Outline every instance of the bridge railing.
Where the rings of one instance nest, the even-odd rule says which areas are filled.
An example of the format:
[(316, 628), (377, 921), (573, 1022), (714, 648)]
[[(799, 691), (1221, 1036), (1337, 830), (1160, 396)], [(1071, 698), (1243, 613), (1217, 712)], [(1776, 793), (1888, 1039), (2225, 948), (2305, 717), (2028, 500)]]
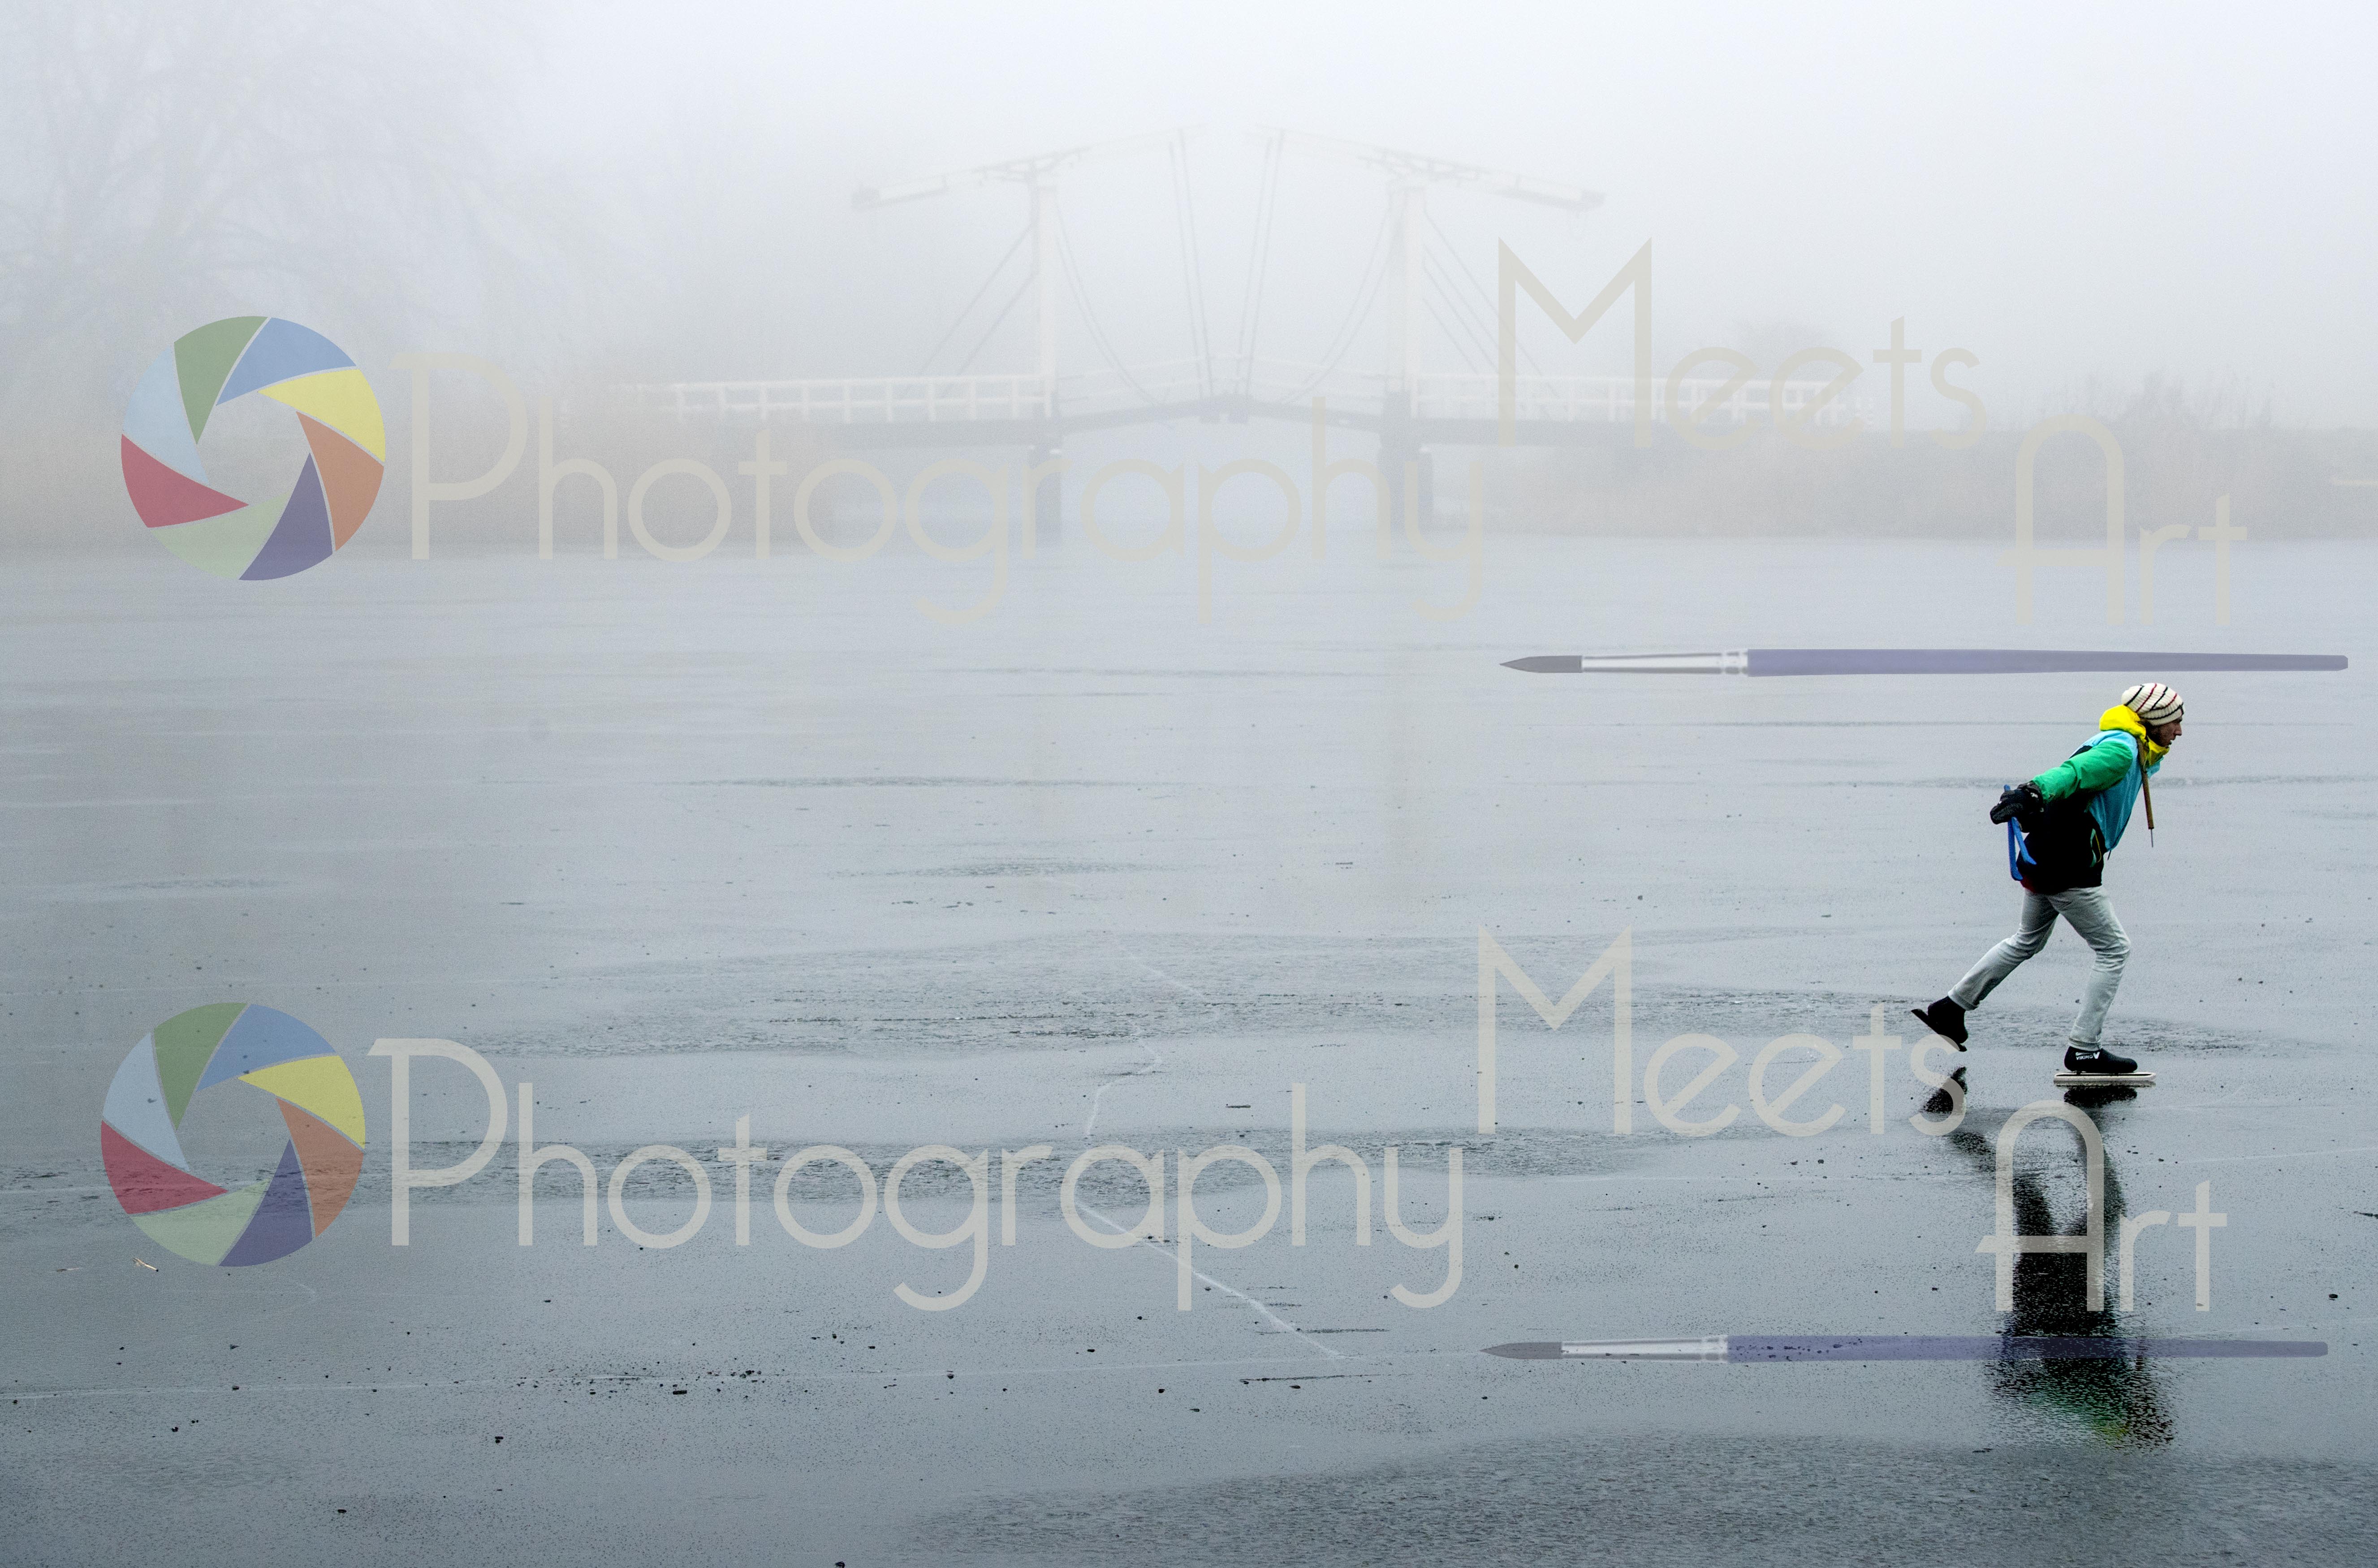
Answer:
[(1220, 380), (1220, 369), (1195, 357), (1150, 363), (1128, 368), (1128, 372), (1107, 368), (1064, 375), (1060, 379), (1060, 407), (1067, 414), (1189, 402), (1235, 389)]
[[(1674, 383), (1675, 409), (1709, 426), (1737, 426), (1771, 418), (1779, 403), (1785, 415), (1807, 416), (1812, 425), (1835, 428), (1859, 420), (1866, 406), (1866, 399), (1823, 398), (1828, 380), (1751, 380), (1706, 414), (1700, 413), (1725, 392), (1727, 379), (1691, 378)], [(1636, 382), (1627, 376), (1536, 376), (1515, 377), (1515, 414), (1519, 421), (1626, 423), (1635, 419)], [(1490, 373), (1426, 374), (1417, 377), (1412, 401), (1412, 417), (1427, 419), (1493, 420), (1500, 418), (1500, 378)], [(1652, 381), (1652, 421), (1671, 424), (1670, 382)]]
[[(1067, 376), (1062, 381), (1061, 405), (1064, 412), (1184, 402), (1214, 394), (1243, 394), (1259, 402), (1305, 403), (1317, 397), (1358, 407), (1383, 397), (1387, 384), (1384, 374), (1279, 360), (1217, 356), (1210, 366), (1191, 358), (1135, 367), (1128, 378), (1111, 369)], [(1724, 378), (1690, 378), (1675, 383), (1675, 403), (1683, 413), (1719, 429), (1771, 419), (1776, 407), (1818, 427), (1835, 428), (1857, 422), (1868, 405), (1866, 399), (1824, 398), (1829, 380), (1751, 381), (1711, 408), (1728, 386)], [(1635, 417), (1635, 383), (1631, 377), (1604, 376), (1523, 376), (1514, 378), (1519, 420), (1568, 423), (1628, 423)], [(1490, 373), (1423, 374), (1412, 390), (1411, 417), (1435, 420), (1494, 421), (1499, 418), (1500, 379)], [(1653, 422), (1671, 423), (1668, 383), (1652, 383)]]
[[(693, 382), (629, 387), (623, 390), (638, 404), (686, 419), (789, 420), (829, 425), (1029, 421), (1050, 417), (1050, 389), (1042, 377), (1031, 375), (969, 376)], [(1315, 395), (1339, 400), (1379, 396), (1380, 377), (1292, 362), (1218, 356), (1211, 362), (1187, 358), (1063, 375), (1057, 383), (1057, 408), (1075, 414), (1194, 402), (1209, 397), (1243, 394), (1266, 401), (1299, 401)]]
[[(823, 425), (924, 424), (1043, 420), (1053, 416), (1192, 403), (1217, 396), (1243, 395), (1261, 402), (1366, 402), (1386, 394), (1385, 376), (1290, 362), (1218, 356), (1212, 361), (1183, 359), (1067, 375), (1051, 383), (1033, 374), (679, 383), (626, 389), (637, 402), (688, 419), (795, 420)], [(1716, 377), (1653, 384), (1651, 420), (1671, 424), (1673, 409), (1713, 427), (1739, 426), (1772, 417), (1777, 407), (1819, 427), (1835, 428), (1861, 420), (1868, 400), (1823, 397), (1831, 382), (1754, 380), (1725, 396), (1726, 381)], [(1635, 382), (1627, 377), (1531, 375), (1515, 377), (1515, 416), (1525, 423), (1627, 423), (1636, 417)], [(1500, 418), (1500, 381), (1491, 373), (1420, 375), (1411, 391), (1411, 415), (1422, 420), (1488, 422)]]
[(724, 417), (764, 420), (778, 417), (820, 424), (960, 423), (982, 420), (1037, 420), (1051, 417), (1051, 388), (1045, 379), (1036, 375), (957, 376), (682, 383), (635, 387), (626, 389), (639, 404), (670, 413), (680, 420)]

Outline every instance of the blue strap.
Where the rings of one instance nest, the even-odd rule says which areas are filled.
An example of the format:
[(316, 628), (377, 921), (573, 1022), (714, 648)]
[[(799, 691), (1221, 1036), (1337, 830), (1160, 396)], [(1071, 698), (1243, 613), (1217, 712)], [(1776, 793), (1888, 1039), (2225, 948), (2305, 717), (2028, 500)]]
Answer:
[(2018, 818), (2010, 818), (2006, 823), (2010, 877), (2018, 881), (2022, 881), (2025, 867), (2036, 867), (2036, 862), (2029, 856), (2026, 838), (2020, 829)]

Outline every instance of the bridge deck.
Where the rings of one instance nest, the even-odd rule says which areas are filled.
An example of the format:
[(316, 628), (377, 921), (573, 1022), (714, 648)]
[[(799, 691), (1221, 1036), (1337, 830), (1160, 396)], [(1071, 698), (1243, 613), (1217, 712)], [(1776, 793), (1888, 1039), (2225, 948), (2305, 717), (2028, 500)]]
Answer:
[[(1391, 398), (1385, 377), (1286, 362), (1178, 362), (1047, 378), (1017, 374), (676, 383), (626, 389), (637, 401), (687, 421), (793, 422), (837, 427), (847, 440), (869, 445), (1032, 443), (1060, 433), (1189, 418), (1312, 420), (1317, 401), (1328, 425), (1374, 430), (1395, 425), (1416, 441), (1452, 444), (1492, 443), (1499, 434), (1501, 389), (1498, 377), (1477, 372), (1418, 376), (1408, 399)], [(1658, 425), (1692, 417), (1707, 428), (1728, 429), (1771, 419), (1777, 411), (1827, 430), (1862, 422), (1867, 399), (1825, 399), (1828, 380), (1751, 380), (1731, 389), (1723, 378), (1691, 378), (1653, 386), (1650, 418)], [(1514, 377), (1514, 413), (1526, 445), (1578, 440), (1587, 427), (1633, 424), (1637, 411), (1636, 382), (1628, 377), (1528, 375)]]

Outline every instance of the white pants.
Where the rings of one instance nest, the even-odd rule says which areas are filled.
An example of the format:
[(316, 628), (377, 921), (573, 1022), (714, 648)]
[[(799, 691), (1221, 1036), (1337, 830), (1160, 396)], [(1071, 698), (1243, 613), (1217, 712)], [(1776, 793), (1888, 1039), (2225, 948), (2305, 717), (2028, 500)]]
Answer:
[(2095, 967), (2070, 1036), (2074, 1046), (2095, 1047), (2119, 985), (2129, 952), (2128, 939), (2102, 887), (2073, 889), (2053, 894), (2025, 893), (2017, 932), (1994, 946), (1950, 992), (1951, 999), (1965, 1009), (1974, 1009), (2015, 969), (2044, 948), (2059, 915), (2089, 944), (2096, 956)]

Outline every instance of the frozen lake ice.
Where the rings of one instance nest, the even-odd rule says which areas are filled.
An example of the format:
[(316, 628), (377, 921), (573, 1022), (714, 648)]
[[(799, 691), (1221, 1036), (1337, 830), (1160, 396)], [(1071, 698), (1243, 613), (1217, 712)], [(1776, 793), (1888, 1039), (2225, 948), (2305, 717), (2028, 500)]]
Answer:
[[(2378, 1283), (2378, 1119), (2368, 1107), (2373, 745), (2367, 730), (2371, 545), (2241, 545), (2225, 628), (2202, 560), (2165, 557), (2159, 626), (2107, 627), (2087, 572), (2049, 571), (2026, 627), (1994, 545), (1490, 538), (1475, 610), (1440, 622), (1412, 608), (1461, 597), (1461, 568), (1373, 556), (1361, 534), (1217, 576), (1213, 623), (1200, 624), (1193, 563), (1107, 561), (1075, 542), (1017, 564), (993, 613), (952, 628), (916, 609), (980, 592), (966, 567), (919, 562), (345, 557), (286, 584), (219, 583), (164, 557), (36, 560), (4, 582), (5, 1035), (6, 1527), (61, 1560), (253, 1561), (258, 1525), (288, 1561), (529, 1553), (592, 1563), (780, 1547), (804, 1561), (1692, 1561), (1847, 1560), (1920, 1529), (1973, 1561), (2359, 1559), (2372, 1526), (2366, 1305)], [(2078, 1276), (2057, 1261), (2028, 1271), (2014, 1323), (1992, 1310), (1990, 1135), (2011, 1109), (2042, 1097), (2087, 955), (2068, 931), (1976, 1014), (1967, 1128), (1932, 1139), (1904, 1123), (1924, 1095), (1895, 1057), (1878, 1136), (1858, 1056), (1808, 1094), (1845, 1117), (1805, 1140), (1761, 1126), (1747, 1100), (1747, 1059), (1781, 1035), (1851, 1040), (1944, 989), (2014, 915), (1988, 801), (2084, 740), (2122, 677), (1589, 680), (1506, 671), (1520, 653), (1759, 646), (2079, 646), (2345, 652), (2346, 674), (2185, 676), (2189, 730), (2108, 875), (2136, 949), (2108, 1036), (2163, 1077), (2095, 1116), (2125, 1210), (2185, 1212), (2206, 1179), (2222, 1212), (2211, 1311), (2194, 1311), (2190, 1235), (2144, 1231), (2132, 1332), (2324, 1338), (2324, 1360), (2176, 1363), (2041, 1377), (1989, 1367), (1570, 1367), (1480, 1357), (1502, 1340), (1737, 1332), (1986, 1333), (2075, 1322)], [(922, 1250), (876, 1221), (844, 1250), (797, 1245), (754, 1180), (749, 1247), (735, 1245), (728, 1167), (704, 1228), (680, 1249), (641, 1251), (604, 1212), (590, 1251), (567, 1169), (543, 1175), (534, 1249), (516, 1245), (512, 1149), (462, 1186), (413, 1196), (409, 1246), (390, 1246), (386, 1036), (453, 1039), (534, 1090), (537, 1141), (582, 1147), (604, 1174), (646, 1144), (839, 1144), (883, 1173), (912, 1146), (1056, 1151), (1019, 1174), (1015, 1228), (963, 1308), (923, 1313), (893, 1294), (958, 1289), (971, 1249)], [(202, 1269), (154, 1250), (110, 1199), (92, 1123), (115, 1063), (159, 1020), (226, 999), (270, 1003), (321, 1030), (361, 1079), (373, 1142), (357, 1201), (313, 1246), (258, 1269)], [(1305, 1085), (1311, 1131), (1380, 1174), (1396, 1143), (1412, 1225), (1444, 1219), (1448, 1147), (1463, 1145), (1461, 1286), (1438, 1308), (1399, 1304), (1446, 1278), (1447, 1251), (1352, 1239), (1351, 1173), (1315, 1172), (1307, 1239), (1201, 1251), (1185, 1313), (1172, 1243), (1094, 1251), (1060, 1217), (1059, 1171), (1084, 1148), (1251, 1146), (1288, 1168), (1291, 1084)], [(1627, 932), (1636, 1065), (1675, 1035), (1718, 1035), (1741, 1054), (1691, 1111), (1739, 1110), (1715, 1136), (1613, 1131), (1608, 990), (1555, 1034), (1503, 987), (1496, 1131), (1476, 1127), (1479, 935), (1485, 929), (1555, 999)], [(460, 1159), (486, 1124), (480, 1090), (451, 1063), (413, 1067), (415, 1163)], [(2024, 1143), (2025, 1201), (2069, 1226), (2084, 1203), (2070, 1134), (2045, 1127)], [(943, 1164), (910, 1179), (910, 1220), (937, 1232), (967, 1217), (967, 1179)], [(1260, 1217), (1247, 1167), (1215, 1166), (1196, 1191), (1217, 1230)], [(685, 1182), (660, 1165), (629, 1190), (648, 1231), (690, 1214)], [(814, 1231), (851, 1217), (849, 1179), (812, 1169), (792, 1199)], [(1137, 1218), (1139, 1179), (1110, 1164), (1081, 1189), (1098, 1213)]]

